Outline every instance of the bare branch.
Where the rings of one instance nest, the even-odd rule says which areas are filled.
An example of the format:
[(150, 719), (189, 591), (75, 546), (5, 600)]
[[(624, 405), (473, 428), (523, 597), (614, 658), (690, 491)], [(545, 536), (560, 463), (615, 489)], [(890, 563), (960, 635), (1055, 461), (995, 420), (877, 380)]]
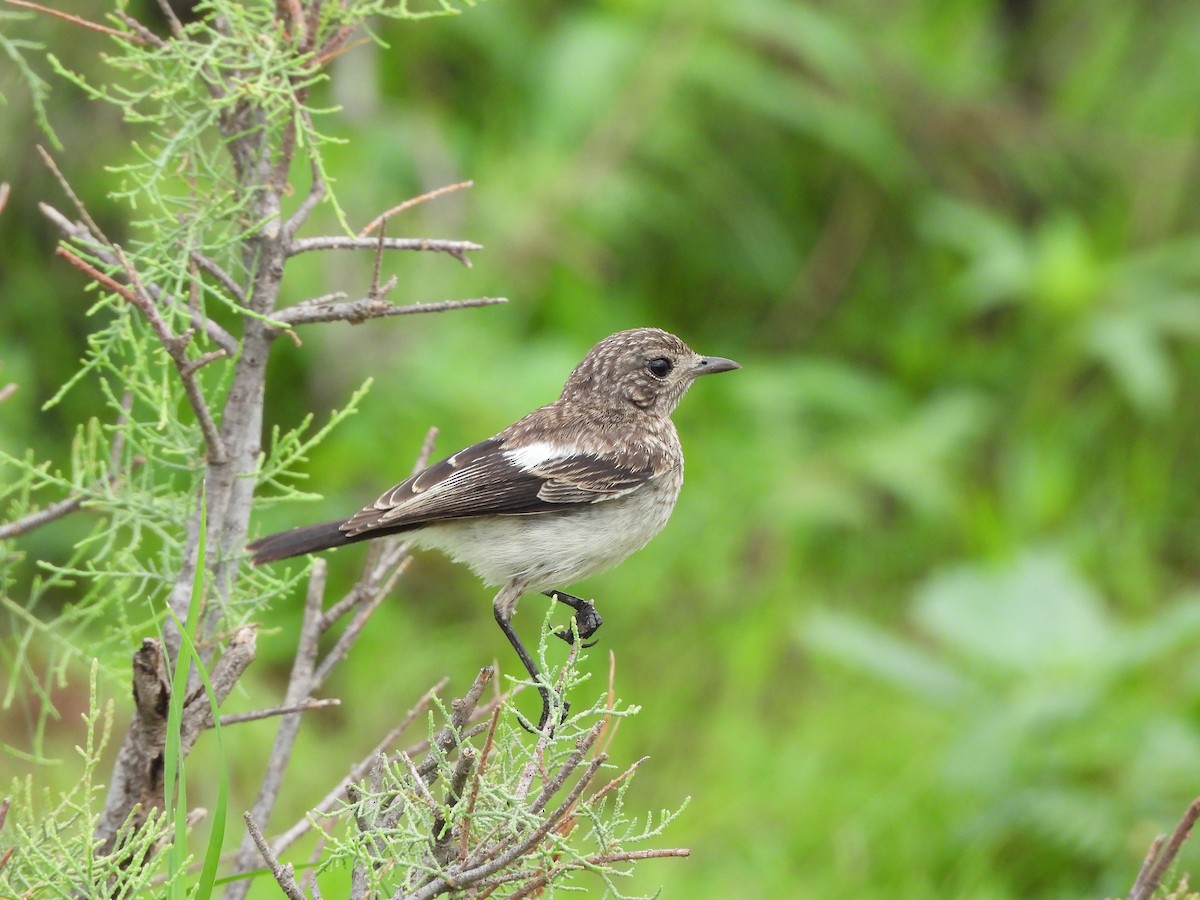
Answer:
[(397, 280), (394, 275), (389, 278), (386, 284), (381, 285), (381, 276), (386, 237), (386, 224), (379, 229), (373, 263), (372, 276), (367, 294), (368, 298), (374, 300), (382, 299), (394, 288)]
[[(306, 600), (296, 654), (282, 707), (291, 708), (279, 724), (263, 778), (250, 814), (264, 822), (269, 821), (282, 786), (284, 774), (292, 756), (301, 721), (299, 710), (305, 707), (316, 687), (313, 675), (318, 654), (327, 569), (325, 560), (317, 558), (310, 571)], [(253, 849), (244, 838), (234, 864), (234, 872), (244, 872), (253, 868)], [(244, 896), (250, 886), (247, 880), (230, 886), (227, 897)]]
[(475, 883), (501, 870), (536, 847), (557, 824), (574, 806), (583, 791), (607, 758), (601, 753), (585, 769), (562, 803), (546, 816), (533, 831), (516, 845), (501, 853), (493, 856), (494, 848), (488, 846), (478, 855), (491, 857), (486, 861), (472, 866), (450, 867), (446, 872), (415, 892), (403, 894), (398, 891), (394, 896), (400, 900), (431, 900), (452, 888), (457, 890)]
[(465, 747), (461, 751), (451, 775), (443, 806), (435, 811), (432, 829), (433, 848), (432, 853), (434, 860), (440, 865), (448, 864), (453, 854), (453, 833), (447, 824), (447, 818), (461, 800), (467, 780), (475, 766), (478, 754), (473, 748)]
[[(102, 244), (107, 247), (112, 248), (112, 244), (107, 239), (98, 225), (88, 212), (82, 201), (75, 192), (51, 155), (43, 146), (37, 145), (37, 150), (43, 161), (73, 205), (86, 227), (83, 230), (86, 236)], [(43, 203), (38, 205), (44, 212), (48, 205)]]
[(109, 36), (139, 44), (146, 44), (144, 40), (124, 32), (101, 25), (71, 14), (66, 13), (26, 0), (5, 0), (10, 5), (53, 16), (83, 27)]
[(190, 329), (180, 336), (175, 335), (148, 294), (138, 281), (136, 273), (126, 260), (122, 259), (123, 268), (133, 284), (131, 288), (120, 284), (79, 257), (66, 247), (60, 245), (55, 251), (58, 255), (99, 283), (120, 295), (142, 312), (159, 341), (174, 363), (186, 396), (201, 428), (211, 460), (218, 465), (226, 460), (227, 452), (203, 392), (195, 378), (196, 365), (188, 358), (186, 350), (194, 332)]
[(157, 4), (160, 10), (168, 22), (170, 28), (173, 36), (177, 38), (182, 37), (184, 33), (182, 24), (168, 0), (157, 0)]
[(0, 540), (7, 540), (19, 537), (47, 524), (62, 518), (80, 509), (85, 501), (89, 498), (87, 494), (80, 493), (30, 514), (0, 526)]
[[(126, 391), (121, 400), (122, 411), (117, 420), (117, 425), (110, 451), (108, 472), (91, 491), (82, 491), (36, 512), (0, 526), (0, 540), (16, 538), (79, 510), (93, 495), (97, 495), (117, 482), (121, 457), (124, 449), (125, 437), (122, 427), (126, 421), (132, 402), (132, 394)], [(132, 462), (135, 467), (142, 463), (140, 456)], [(0, 390), (0, 403), (7, 395)], [(14, 392), (17, 386), (10, 386)]]
[(358, 233), (358, 237), (365, 237), (369, 235), (392, 217), (408, 209), (446, 194), (474, 186), (474, 181), (466, 180), (429, 191), (416, 197), (411, 198), (386, 211), (375, 218)]
[[(470, 252), (482, 250), (483, 246), (471, 241), (416, 238), (387, 238), (384, 243), (386, 249), (437, 252), (447, 253), (469, 267), (470, 263), (466, 255)], [(288, 251), (288, 256), (294, 256), (302, 253), (323, 250), (374, 249), (379, 242), (373, 238), (334, 236), (324, 237), (304, 238), (293, 241)]]
[[(289, 244), (293, 242), (295, 234), (307, 220), (313, 210), (326, 196), (328, 188), (317, 162), (316, 152), (310, 149), (310, 172), (311, 182), (309, 190), (304, 199), (284, 224), (284, 233), (285, 239)], [(302, 114), (311, 129), (312, 124), (308, 110), (302, 110)]]
[[(74, 223), (47, 203), (39, 203), (39, 210), (68, 238), (76, 241), (98, 259), (108, 265), (120, 267), (120, 259), (103, 236), (95, 237), (84, 222)], [(206, 318), (202, 325), (208, 338), (232, 357), (238, 355), (239, 347), (237, 340), (218, 324)], [(176, 301), (157, 285), (149, 284), (145, 288), (160, 306), (170, 306)]]
[(282, 716), (341, 705), (340, 699), (334, 698), (325, 699), (310, 699), (298, 704), (284, 705), (242, 713), (225, 715), (220, 718), (221, 727), (278, 716)]
[[(147, 27), (123, 10), (117, 9), (114, 14), (137, 35), (142, 44), (162, 48), (167, 46), (167, 42), (153, 32)], [(173, 30), (175, 37), (179, 38), (179, 33)], [(166, 4), (160, 0), (160, 6), (166, 6)], [(173, 12), (170, 18), (174, 19)], [(175, 23), (179, 23), (176, 18)]]
[[(416, 314), (435, 313), (507, 303), (507, 297), (484, 297), (459, 300), (422, 303), (400, 306), (384, 300), (367, 297), (359, 300), (341, 303), (323, 303), (319, 305), (314, 301), (309, 301), (289, 307), (272, 315), (273, 320), (292, 326), (335, 321), (346, 321), (356, 324), (374, 318)], [(322, 301), (326, 298), (316, 298)]]
[(262, 832), (250, 812), (246, 812), (243, 817), (252, 840), (271, 871), (273, 876), (287, 897), (291, 900), (306, 900), (302, 891), (295, 881), (293, 867), (289, 864), (283, 865), (279, 863), (277, 856), (273, 853)]
[(210, 258), (194, 251), (189, 256), (190, 260), (196, 264), (199, 268), (211, 275), (242, 305), (246, 305), (247, 299), (243, 289), (220, 265)]
[(202, 732), (214, 725), (214, 704), (219, 708), (256, 655), (256, 634), (253, 627), (244, 626), (237, 629), (225, 650), (210, 671), (209, 680), (214, 695), (211, 701), (205, 689), (201, 686), (185, 699), (180, 730), (180, 752), (184, 757), (188, 754)]
[[(336, 665), (342, 661), (360, 635), (370, 617), (386, 598), (388, 591), (381, 589), (376, 591), (359, 608), (351, 621), (314, 671), (311, 679), (314, 690), (319, 689)], [(395, 573), (395, 577), (399, 576), (408, 561), (407, 556)]]
[[(363, 778), (371, 769), (379, 755), (386, 752), (389, 748), (420, 714), (428, 709), (434, 698), (445, 686), (447, 679), (442, 679), (422, 697), (370, 752), (351, 768), (348, 774), (317, 804), (313, 807), (312, 814), (318, 816), (328, 814), (345, 798), (348, 787)], [(276, 853), (282, 853), (312, 828), (310, 817), (304, 817), (273, 840), (272, 845)]]
[(1200, 817), (1200, 798), (1196, 798), (1189, 806), (1181, 818), (1164, 850), (1164, 836), (1157, 836), (1146, 856), (1133, 886), (1127, 896), (1127, 900), (1148, 900), (1155, 894), (1166, 872), (1191, 834), (1191, 830)]

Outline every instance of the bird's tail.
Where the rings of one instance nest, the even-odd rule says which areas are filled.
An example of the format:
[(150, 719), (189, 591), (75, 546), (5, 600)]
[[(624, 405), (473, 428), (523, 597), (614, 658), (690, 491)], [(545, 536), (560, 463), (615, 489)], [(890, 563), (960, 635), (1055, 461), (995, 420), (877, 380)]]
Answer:
[(258, 565), (352, 543), (355, 539), (347, 536), (339, 528), (347, 520), (336, 520), (318, 524), (300, 527), (266, 536), (247, 545), (247, 549), (251, 554), (251, 564)]

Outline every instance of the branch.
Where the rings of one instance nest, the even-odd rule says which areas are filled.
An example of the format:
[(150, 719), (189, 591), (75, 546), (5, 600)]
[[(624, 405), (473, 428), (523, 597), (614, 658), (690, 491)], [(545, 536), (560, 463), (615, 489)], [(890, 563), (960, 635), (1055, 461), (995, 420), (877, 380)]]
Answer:
[(147, 43), (142, 38), (92, 22), (83, 18), (40, 5), (29, 0), (5, 0), (10, 5), (57, 17), (66, 21), (109, 36), (143, 45)]
[[(328, 189), (317, 160), (315, 149), (310, 148), (309, 155), (311, 184), (308, 192), (304, 199), (284, 224), (284, 237), (289, 244), (293, 243), (295, 234), (306, 221), (313, 210), (325, 197)], [(302, 108), (302, 113), (308, 126), (315, 131), (308, 110)]]
[[(121, 401), (122, 412), (118, 417), (110, 455), (108, 472), (91, 491), (81, 491), (65, 499), (36, 512), (0, 526), (0, 540), (16, 538), (79, 510), (91, 496), (117, 483), (120, 460), (124, 450), (125, 436), (122, 427), (125, 423), (132, 404), (132, 394), (126, 391)], [(133, 464), (136, 468), (144, 461), (142, 457), (136, 457)], [(0, 402), (8, 395), (0, 391)], [(14, 391), (16, 385), (10, 386)]]
[(290, 863), (285, 865), (279, 863), (278, 859), (272, 852), (261, 830), (250, 812), (246, 812), (243, 816), (249, 833), (254, 844), (268, 865), (273, 876), (287, 897), (291, 900), (306, 900), (302, 891), (295, 881), (293, 868)]
[[(438, 252), (447, 253), (468, 267), (471, 265), (465, 254), (483, 249), (482, 245), (470, 241), (416, 238), (386, 238), (384, 244), (385, 249)], [(320, 237), (296, 239), (291, 244), (288, 251), (288, 256), (293, 256), (308, 252), (324, 250), (367, 249), (375, 249), (379, 243), (378, 239), (367, 237), (324, 236)]]
[(690, 851), (686, 848), (666, 848), (635, 851), (625, 851), (593, 855), (585, 860), (565, 862), (541, 873), (519, 872), (480, 882), (479, 884), (488, 886), (508, 883), (526, 878), (531, 878), (528, 884), (509, 896), (509, 900), (519, 900), (540, 894), (544, 887), (564, 872), (588, 868), (598, 868), (608, 866), (614, 863), (639, 861), (649, 859), (690, 857)]
[[(87, 224), (73, 222), (49, 204), (39, 202), (39, 209), (63, 234), (67, 238), (77, 242), (102, 262), (113, 267), (120, 267), (120, 261), (116, 253), (94, 235)], [(204, 331), (210, 340), (232, 357), (238, 355), (239, 347), (237, 340), (218, 324), (206, 318), (203, 323)], [(174, 299), (157, 285), (148, 283), (146, 289), (159, 305), (166, 307), (174, 304)]]
[(452, 890), (458, 890), (475, 884), (507, 866), (536, 847), (564, 816), (573, 808), (584, 789), (607, 759), (606, 754), (599, 754), (586, 768), (563, 802), (550, 813), (543, 820), (524, 840), (498, 855), (492, 855), (497, 848), (491, 847), (485, 848), (473, 858), (491, 857), (488, 861), (477, 864), (451, 867), (444, 873), (414, 892), (403, 894), (398, 891), (393, 895), (396, 900), (429, 900)]
[(224, 715), (219, 719), (222, 727), (279, 716), (283, 716), (318, 709), (341, 705), (340, 699), (334, 698), (325, 699), (310, 699), (298, 704), (284, 705), (237, 714)]
[(1160, 835), (1153, 841), (1131, 890), (1127, 896), (1127, 900), (1149, 900), (1157, 890), (1168, 868), (1174, 861), (1183, 845), (1189, 839), (1192, 828), (1200, 817), (1200, 798), (1196, 798), (1189, 806), (1180, 820), (1164, 850), (1165, 835)]
[(356, 324), (375, 318), (415, 314), (434, 313), (506, 303), (507, 297), (484, 297), (459, 300), (422, 303), (400, 306), (382, 299), (367, 297), (355, 301), (328, 303), (325, 298), (299, 303), (272, 315), (273, 320), (291, 326), (338, 321), (346, 321)]
[(189, 258), (201, 269), (211, 275), (243, 306), (248, 302), (244, 291), (224, 269), (212, 259), (200, 253), (194, 251), (189, 254)]
[[(418, 716), (428, 709), (434, 698), (446, 683), (445, 678), (427, 693), (421, 699), (369, 754), (352, 767), (347, 775), (309, 813), (271, 843), (276, 854), (283, 852), (311, 829), (314, 817), (330, 815), (346, 798), (348, 788), (368, 774), (378, 758)], [(489, 666), (480, 670), (471, 688), (464, 697), (453, 701), (451, 705), (451, 721), (433, 735), (433, 742), (443, 754), (487, 728), (485, 723), (475, 721), (491, 713), (504, 700), (503, 696), (494, 698), (481, 707), (477, 705), (495, 670)], [(424, 761), (417, 766), (417, 772), (424, 778), (437, 768), (437, 758), (431, 752)], [(428, 742), (423, 742), (405, 751), (411, 757), (428, 746)]]
[[(151, 813), (164, 807), (163, 768), (171, 690), (168, 659), (160, 640), (146, 638), (132, 659), (132, 683), (135, 714), (117, 758), (104, 810), (96, 829), (96, 837), (101, 843), (100, 854), (111, 853), (122, 830), (128, 825), (139, 830)], [(212, 670), (210, 679), (217, 704), (221, 703), (254, 657), (255, 637), (253, 628), (243, 627), (236, 632), (225, 652)], [(201, 732), (212, 724), (213, 711), (206, 693), (201, 689), (186, 699), (180, 730), (181, 757), (187, 755)]]
[(367, 225), (358, 233), (358, 238), (366, 237), (392, 217), (410, 208), (449, 193), (474, 186), (474, 182), (470, 180), (460, 182), (441, 187), (405, 201), (379, 215)]
[[(324, 559), (317, 559), (312, 566), (296, 655), (285, 694), (284, 705), (294, 707), (305, 702), (316, 689), (314, 675), (323, 623), (322, 611), (327, 565)], [(276, 734), (266, 769), (251, 811), (247, 815), (268, 823), (282, 786), (284, 774), (290, 761), (301, 722), (300, 713), (294, 712), (283, 717)], [(244, 838), (235, 859), (233, 871), (239, 873), (249, 871), (254, 865), (254, 847)], [(233, 898), (244, 896), (250, 885), (249, 879), (230, 885), (227, 896)]]
[(208, 356), (196, 361), (188, 359), (186, 348), (195, 332), (190, 328), (182, 335), (175, 335), (140, 282), (135, 271), (127, 260), (121, 259), (122, 266), (131, 283), (130, 287), (122, 285), (78, 256), (65, 246), (59, 245), (55, 253), (100, 284), (117, 293), (142, 312), (162, 346), (173, 361), (189, 404), (201, 428), (210, 458), (214, 464), (222, 464), (227, 458), (227, 451), (202, 390), (195, 377), (196, 370), (205, 363), (221, 357)]
[(0, 541), (19, 537), (38, 528), (64, 517), (80, 509), (85, 501), (89, 499), (87, 493), (78, 493), (66, 499), (50, 505), (40, 510), (0, 526)]

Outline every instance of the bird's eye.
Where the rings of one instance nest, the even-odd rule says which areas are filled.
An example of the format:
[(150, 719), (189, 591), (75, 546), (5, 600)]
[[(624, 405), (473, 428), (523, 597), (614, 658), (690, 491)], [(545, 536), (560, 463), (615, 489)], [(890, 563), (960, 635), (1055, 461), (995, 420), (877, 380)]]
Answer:
[(651, 374), (657, 378), (665, 378), (671, 371), (673, 367), (672, 363), (668, 359), (661, 357), (657, 357), (648, 361), (647, 367)]

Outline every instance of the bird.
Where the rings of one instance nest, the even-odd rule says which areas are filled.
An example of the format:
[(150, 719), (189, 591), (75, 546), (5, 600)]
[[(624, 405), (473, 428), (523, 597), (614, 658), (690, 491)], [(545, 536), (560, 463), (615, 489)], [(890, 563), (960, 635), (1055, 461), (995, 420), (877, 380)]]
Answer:
[(741, 368), (732, 359), (698, 355), (680, 338), (662, 329), (645, 327), (617, 332), (597, 342), (570, 374), (557, 400), (532, 412), (491, 437), (456, 452), (404, 480), (349, 517), (268, 535), (247, 545), (253, 566), (391, 535), (402, 535), (416, 547), (436, 549), (470, 568), (485, 584), (499, 589), (492, 601), (495, 619), (542, 696), (542, 712), (536, 729), (540, 734), (550, 717), (550, 696), (541, 672), (510, 623), (522, 594), (539, 592), (573, 609), (574, 628), (554, 632), (568, 642), (590, 638), (603, 622), (592, 602), (564, 592), (560, 587), (613, 567), (644, 546), (666, 526), (682, 488), (684, 461), (679, 437), (671, 416), (680, 400), (698, 377)]

